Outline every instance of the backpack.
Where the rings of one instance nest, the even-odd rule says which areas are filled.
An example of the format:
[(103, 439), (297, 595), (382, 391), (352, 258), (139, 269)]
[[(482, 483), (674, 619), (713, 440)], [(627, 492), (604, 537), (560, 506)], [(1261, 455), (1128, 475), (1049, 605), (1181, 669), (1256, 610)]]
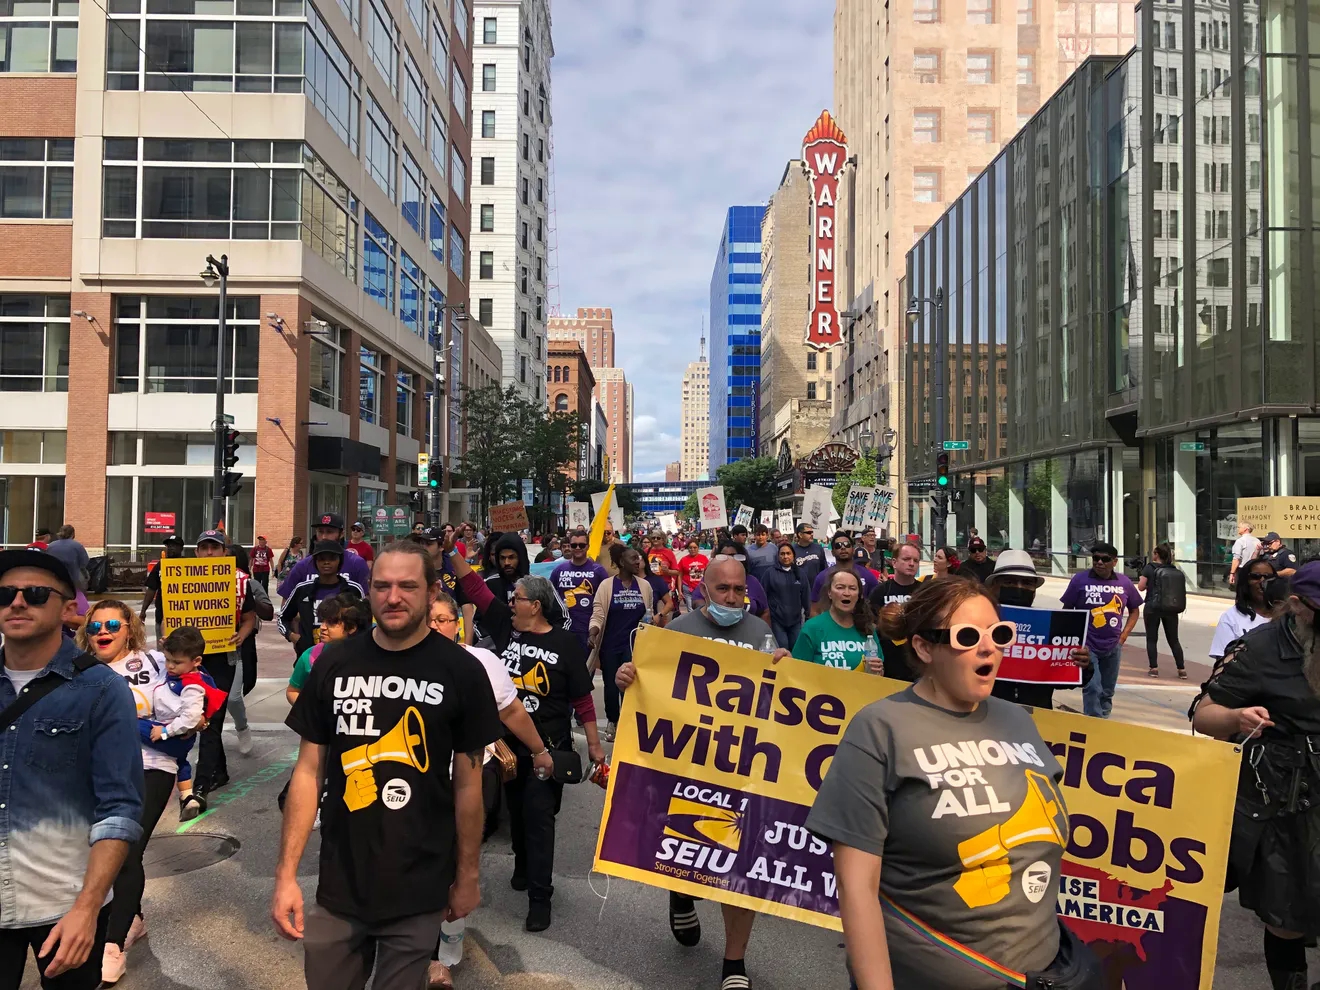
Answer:
[(1180, 569), (1172, 566), (1161, 565), (1156, 567), (1154, 576), (1151, 582), (1151, 592), (1147, 604), (1148, 608), (1162, 613), (1179, 614), (1186, 610), (1186, 576)]

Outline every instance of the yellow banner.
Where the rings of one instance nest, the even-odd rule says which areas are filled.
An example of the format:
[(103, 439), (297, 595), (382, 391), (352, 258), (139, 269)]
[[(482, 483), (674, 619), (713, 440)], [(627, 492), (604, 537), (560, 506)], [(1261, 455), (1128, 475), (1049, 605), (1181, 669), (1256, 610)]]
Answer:
[[(594, 864), (601, 872), (836, 930), (840, 929), (830, 849), (802, 827), (848, 721), (860, 708), (908, 686), (903, 682), (786, 659), (774, 666), (764, 654), (647, 625), (639, 631), (633, 657), (639, 677), (625, 695)], [(1167, 990), (1211, 990), (1240, 750), (1214, 740), (1042, 709), (1033, 713), (1041, 734), (1064, 769), (1062, 786), (1072, 830), (1057, 889), (1057, 910), (1083, 939), (1094, 944), (1113, 974)]]
[(217, 558), (167, 558), (160, 561), (163, 608), (163, 633), (167, 636), (176, 629), (188, 625), (198, 628), (206, 640), (206, 654), (232, 652), (236, 647), (238, 615), (237, 592), (237, 570), (234, 556)]

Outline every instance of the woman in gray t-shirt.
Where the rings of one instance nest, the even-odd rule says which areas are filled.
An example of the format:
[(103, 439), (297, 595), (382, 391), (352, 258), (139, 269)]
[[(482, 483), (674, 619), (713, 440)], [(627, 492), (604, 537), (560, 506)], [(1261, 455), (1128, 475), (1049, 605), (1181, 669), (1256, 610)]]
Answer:
[(848, 726), (807, 821), (808, 828), (833, 843), (840, 906), (851, 967), (860, 990), (916, 987), (1003, 990), (1005, 978), (935, 945), (921, 928), (949, 937), (1001, 967), (1020, 972), (1044, 970), (1056, 957), (1060, 935), (1055, 910), (1062, 854), (1069, 838), (1067, 810), (1058, 785), (1063, 772), (1024, 708), (990, 696), (1003, 651), (1017, 635), (1013, 625), (1000, 620), (996, 604), (980, 583), (949, 577), (922, 583), (905, 606), (888, 606), (881, 614), (882, 634), (894, 641), (908, 640), (920, 676), (914, 685), (857, 713)]

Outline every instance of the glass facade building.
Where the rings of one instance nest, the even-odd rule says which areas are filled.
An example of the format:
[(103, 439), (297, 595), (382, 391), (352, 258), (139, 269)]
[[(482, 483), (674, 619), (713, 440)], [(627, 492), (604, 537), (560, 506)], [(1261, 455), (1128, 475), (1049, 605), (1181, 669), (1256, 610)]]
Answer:
[(934, 473), (934, 342), (946, 333), (947, 438), (968, 440), (970, 449), (950, 454), (961, 499), (950, 506), (949, 540), (975, 526), (995, 545), (1032, 549), (1042, 569), (1061, 574), (1085, 565), (1088, 544), (1103, 537), (1131, 557), (1167, 540), (1199, 588), (1224, 590), (1238, 497), (1320, 494), (1320, 379), (1316, 351), (1317, 265), (1313, 246), (1320, 217), (1320, 59), (1308, 56), (1310, 29), (1320, 38), (1320, 0), (1202, 0), (1141, 5), (1137, 47), (1124, 58), (1095, 57), (1086, 61), (907, 255), (911, 296), (945, 298), (941, 313), (929, 306), (908, 328), (905, 385), (912, 528), (931, 538), (928, 482)]
[(727, 213), (710, 286), (710, 358), (709, 477), (714, 478), (718, 466), (756, 454), (757, 438), (761, 311), (761, 227), (765, 206), (733, 206)]

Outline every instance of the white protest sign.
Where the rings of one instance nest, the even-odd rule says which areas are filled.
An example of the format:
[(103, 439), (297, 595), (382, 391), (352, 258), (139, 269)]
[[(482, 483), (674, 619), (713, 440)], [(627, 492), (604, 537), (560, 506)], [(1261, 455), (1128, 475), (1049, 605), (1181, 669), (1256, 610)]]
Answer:
[(835, 513), (832, 503), (832, 490), (822, 486), (811, 486), (804, 495), (801, 521), (808, 524), (815, 530), (823, 530)]
[(850, 487), (844, 509), (842, 513), (840, 527), (846, 530), (856, 531), (861, 529), (865, 523), (867, 508), (872, 491), (872, 487), (854, 484)]
[(591, 524), (592, 508), (587, 502), (572, 502), (567, 504), (568, 520), (568, 526), (570, 530), (579, 528), (589, 529)]
[(695, 492), (698, 504), (698, 522), (702, 530), (708, 530), (728, 526), (728, 521), (725, 504), (723, 486), (713, 486), (706, 488), (699, 489)]
[[(609, 516), (609, 521), (616, 533), (622, 531), (626, 525), (623, 510), (617, 505), (617, 498), (613, 498)], [(599, 511), (608, 492), (599, 492), (591, 495), (593, 518)]]
[(788, 534), (792, 532), (794, 528), (792, 509), (777, 509), (775, 527), (779, 529), (782, 534)]
[(886, 523), (889, 510), (896, 497), (896, 490), (891, 488), (877, 487), (872, 492), (866, 508), (865, 526), (869, 528), (880, 527)]
[(752, 522), (754, 511), (753, 507), (741, 503), (734, 517), (733, 525), (740, 525), (748, 528)]

